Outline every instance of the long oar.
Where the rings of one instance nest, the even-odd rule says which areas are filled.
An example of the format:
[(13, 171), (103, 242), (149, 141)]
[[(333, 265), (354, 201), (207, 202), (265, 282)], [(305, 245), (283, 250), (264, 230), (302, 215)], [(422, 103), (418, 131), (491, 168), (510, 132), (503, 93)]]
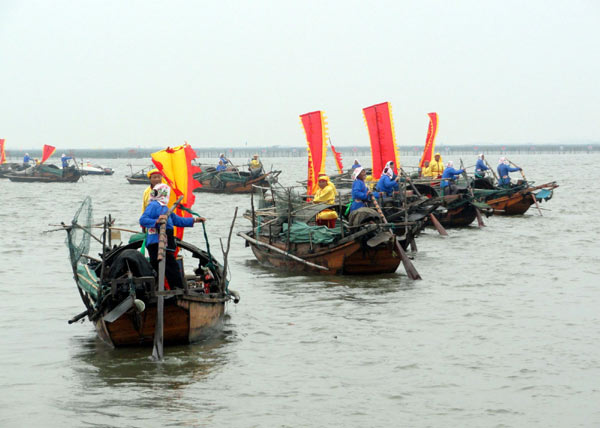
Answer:
[[(409, 278), (413, 280), (418, 280), (422, 279), (418, 272), (410, 260), (394, 235), (393, 237), (396, 248), (401, 256), (401, 260)], [(385, 224), (389, 223), (388, 222), (383, 213), (376, 199), (373, 196), (372, 201), (375, 207), (382, 219)]]
[(486, 164), (492, 173), (497, 183), (499, 182), (498, 176), (497, 176), (495, 171), (494, 170), (487, 161), (487, 160), (484, 159), (485, 164)]
[[(447, 232), (436, 217), (431, 212), (429, 215), (432, 223), (438, 232), (442, 236), (448, 236)], [(422, 195), (412, 181), (408, 175), (404, 172), (401, 167), (399, 170), (401, 174), (410, 185), (417, 196), (422, 197)]]
[[(164, 320), (163, 316), (164, 310), (164, 296), (160, 293), (157, 297), (157, 315), (155, 328), (154, 341), (152, 356), (153, 360), (158, 361), (162, 361), (164, 356), (163, 349), (163, 326)], [(166, 264), (166, 251), (167, 245), (166, 224), (166, 220), (160, 224), (160, 229), (157, 260), (159, 261), (158, 293), (164, 291), (165, 272)], [(179, 203), (184, 197), (180, 196), (167, 213), (167, 220)]]
[[(507, 159), (509, 163), (515, 167), (515, 168), (519, 168), (521, 174), (524, 181), (526, 182), (527, 186), (529, 186), (528, 180), (526, 178), (522, 169), (511, 161)], [(537, 200), (535, 196), (535, 194), (531, 193), (532, 198), (541, 216), (543, 216), (541, 209)]]
[[(461, 169), (463, 170), (462, 174), (467, 183), (467, 186), (470, 194), (474, 201), (474, 193), (464, 167), (464, 165), (462, 159), (460, 159)], [(480, 211), (475, 205), (472, 206), (474, 206), (479, 227), (484, 227), (485, 225), (482, 218)]]

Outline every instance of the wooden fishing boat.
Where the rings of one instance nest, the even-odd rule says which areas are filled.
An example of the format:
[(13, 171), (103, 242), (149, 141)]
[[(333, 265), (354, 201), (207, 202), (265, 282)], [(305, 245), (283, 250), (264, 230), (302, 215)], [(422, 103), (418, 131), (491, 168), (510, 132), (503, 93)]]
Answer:
[(22, 171), (26, 168), (23, 163), (18, 163), (10, 162), (12, 163), (8, 163), (0, 164), (0, 178), (9, 178), (5, 175)]
[[(156, 277), (150, 264), (140, 251), (143, 240), (143, 235), (131, 240), (128, 244), (113, 245), (114, 233), (124, 230), (113, 227), (113, 219), (104, 219), (102, 239), (94, 236), (91, 221), (91, 200), (88, 196), (81, 206), (70, 225), (62, 224), (68, 235), (67, 240), (75, 281), (86, 310), (72, 318), (69, 323), (75, 322), (87, 316), (94, 325), (98, 335), (108, 344), (115, 347), (126, 346), (153, 345), (157, 315), (157, 303), (159, 296), (164, 296), (164, 343), (169, 345), (190, 343), (200, 340), (210, 334), (220, 323), (225, 312), (226, 303), (230, 301), (237, 303), (240, 295), (229, 289), (224, 268), (208, 253), (187, 242), (176, 241), (180, 249), (178, 260), (184, 271), (184, 289), (158, 291)], [(99, 259), (89, 255), (90, 237), (100, 242), (103, 250)]]
[(148, 171), (156, 167), (152, 165), (145, 167), (139, 171), (133, 172), (132, 166), (130, 163), (129, 165), (131, 169), (131, 174), (125, 177), (130, 184), (136, 184), (149, 185), (149, 179), (147, 175)]
[(53, 182), (77, 182), (81, 176), (80, 171), (75, 167), (68, 167), (60, 169), (56, 165), (50, 164), (42, 164), (24, 170), (6, 174), (5, 177), (14, 182), (44, 182), (48, 183)]
[[(439, 196), (441, 192), (438, 185), (434, 186), (422, 181), (415, 184), (421, 194), (431, 198), (437, 198), (440, 202), (439, 207), (433, 213), (437, 220), (446, 228), (468, 227), (477, 217), (477, 209), (482, 213), (488, 216), (492, 214), (491, 208), (485, 203), (477, 200), (467, 193), (467, 187), (458, 185), (459, 193), (452, 195)], [(426, 225), (433, 226), (430, 218)]]
[(262, 168), (254, 171), (240, 171), (236, 168), (223, 171), (216, 171), (216, 167), (204, 165), (199, 165), (203, 172), (195, 174), (194, 177), (203, 186), (194, 189), (194, 192), (228, 193), (251, 193), (254, 186), (268, 186), (272, 183), (276, 182), (281, 171), (273, 171), (265, 172)]
[(491, 207), (496, 215), (521, 215), (528, 211), (531, 205), (552, 199), (553, 194), (553, 190), (559, 186), (555, 182), (551, 182), (536, 186), (531, 186), (526, 181), (519, 180), (515, 186), (504, 188), (495, 186), (488, 180), (480, 179), (475, 181), (475, 197), (484, 202)]
[[(287, 189), (287, 197), (280, 191), (273, 191), (273, 205), (254, 211), (254, 204), (250, 216), (253, 226), (252, 230), (246, 233), (238, 233), (251, 248), (256, 258), (261, 264), (300, 273), (315, 273), (327, 275), (363, 275), (395, 272), (402, 259), (396, 248), (396, 237), (391, 231), (395, 224), (382, 224), (379, 215), (371, 210), (364, 208), (365, 216), (353, 215), (351, 221), (345, 221), (340, 213), (342, 208), (341, 203), (337, 205), (307, 203), (297, 195), (292, 195), (291, 189)], [(326, 210), (337, 213), (338, 218), (334, 227), (320, 226), (316, 224), (317, 215)], [(264, 197), (261, 192), (258, 197)]]

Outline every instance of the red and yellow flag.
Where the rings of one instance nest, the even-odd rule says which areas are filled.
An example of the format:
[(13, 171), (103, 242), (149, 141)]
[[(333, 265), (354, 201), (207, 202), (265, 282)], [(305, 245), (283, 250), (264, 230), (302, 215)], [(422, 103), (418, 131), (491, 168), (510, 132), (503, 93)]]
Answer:
[(308, 149), (307, 147), (309, 157), (307, 194), (311, 195), (315, 193), (317, 186), (317, 180), (319, 173), (325, 172), (325, 165), (327, 145), (327, 123), (323, 111), (315, 111), (300, 115), (302, 125), (305, 132)]
[(329, 139), (329, 142), (332, 153), (333, 153), (336, 164), (337, 169), (339, 174), (343, 174), (343, 169), (342, 158), (341, 153), (337, 152), (335, 148), (331, 142), (331, 139)]
[(42, 164), (54, 153), (56, 149), (54, 146), (48, 145), (44, 145), (43, 148), (42, 154), (42, 158), (40, 162), (40, 164)]
[(0, 139), (0, 165), (4, 163), (5, 163), (6, 159), (5, 152), (4, 143), (5, 145), (5, 139)]
[(397, 151), (393, 119), (391, 109), (391, 105), (388, 101), (368, 107), (363, 108), (363, 113), (369, 134), (372, 154), (372, 177), (378, 180), (386, 163), (390, 161), (394, 161), (394, 173), (398, 174), (399, 156)]
[[(201, 184), (193, 178), (193, 174), (201, 172), (200, 168), (191, 164), (191, 161), (196, 158), (196, 153), (189, 144), (185, 143), (184, 145), (166, 149), (151, 154), (152, 160), (157, 169), (161, 172), (166, 182), (170, 187), (172, 191), (170, 197), (169, 205), (172, 205), (179, 197), (183, 195), (181, 203), (184, 207), (191, 209), (195, 200), (193, 189), (201, 186)], [(174, 234), (178, 239), (183, 239), (183, 228), (174, 227)], [(178, 208), (173, 212), (182, 217), (189, 217), (192, 215)]]
[(423, 154), (418, 167), (423, 168), (425, 161), (430, 162), (433, 157), (433, 155), (435, 148), (435, 139), (437, 134), (438, 118), (438, 114), (434, 112), (428, 114), (430, 120)]

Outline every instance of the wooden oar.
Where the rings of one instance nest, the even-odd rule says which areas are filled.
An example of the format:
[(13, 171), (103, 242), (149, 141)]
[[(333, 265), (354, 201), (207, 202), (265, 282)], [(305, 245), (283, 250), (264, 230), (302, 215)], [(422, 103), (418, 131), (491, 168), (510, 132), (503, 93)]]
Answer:
[[(169, 210), (166, 215), (168, 219), (160, 224), (160, 229), (157, 260), (159, 261), (159, 266), (158, 291), (159, 293), (164, 291), (165, 272), (166, 264), (167, 234), (166, 236), (166, 224), (169, 217), (183, 198), (182, 194)], [(164, 356), (163, 351), (163, 326), (164, 300), (164, 296), (160, 294), (157, 297), (157, 316), (155, 328), (154, 341), (152, 356), (153, 360), (158, 361), (162, 361)]]
[[(395, 237), (395, 234), (393, 237), (396, 248), (400, 254), (401, 260), (409, 278), (413, 280), (418, 280), (422, 279), (418, 272)], [(385, 224), (389, 223), (388, 222), (383, 213), (376, 199), (377, 198), (372, 197), (372, 201), (375, 207), (382, 219)]]
[[(507, 159), (509, 163), (515, 167), (515, 168), (519, 168), (519, 170), (521, 174), (524, 181), (526, 182), (527, 186), (529, 186), (528, 180), (526, 178), (524, 174), (523, 169), (518, 166), (511, 161)], [(541, 216), (543, 216), (541, 209), (538, 202), (537, 201), (535, 194), (531, 193), (531, 196)]]
[[(462, 159), (460, 159), (461, 168), (464, 172), (462, 174), (467, 183), (467, 186), (471, 196), (474, 201), (474, 193), (471, 186), (470, 182), (466, 173)], [(474, 206), (479, 227), (484, 227), (485, 225), (482, 218), (480, 211), (475, 205), (472, 206)]]
[(486, 164), (492, 173), (497, 183), (499, 182), (498, 176), (497, 176), (495, 171), (494, 170), (487, 161), (487, 160), (484, 159), (485, 164)]
[[(435, 216), (431, 212), (429, 215), (432, 223), (438, 232), (442, 236), (448, 236), (448, 233)], [(414, 192), (420, 197), (422, 197), (422, 195), (413, 183), (409, 176), (405, 173), (401, 167), (399, 170), (401, 174), (410, 185)]]
[(258, 246), (262, 246), (271, 250), (277, 253), (292, 259), (303, 264), (322, 270), (329, 270), (329, 268), (327, 267), (315, 264), (296, 256), (289, 253), (276, 247), (257, 240), (252, 238), (246, 234), (241, 232), (239, 232), (236, 234), (249, 242), (254, 244)]

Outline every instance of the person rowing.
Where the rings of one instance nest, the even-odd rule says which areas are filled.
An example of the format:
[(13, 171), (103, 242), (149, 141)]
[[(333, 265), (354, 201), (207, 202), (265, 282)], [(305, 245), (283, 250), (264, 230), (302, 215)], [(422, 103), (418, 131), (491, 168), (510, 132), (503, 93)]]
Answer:
[(442, 179), (440, 183), (440, 187), (444, 195), (451, 195), (457, 193), (457, 187), (454, 183), (454, 181), (458, 175), (462, 174), (466, 170), (462, 169), (457, 170), (453, 166), (453, 161), (448, 161), (444, 170), (442, 174)]
[(400, 177), (394, 175), (393, 166), (394, 165), (393, 161), (389, 161), (386, 165), (383, 170), (380, 178), (376, 186), (376, 190), (380, 192), (386, 196), (392, 196), (394, 191), (398, 191), (399, 189), (398, 178)]
[(478, 159), (475, 166), (475, 170), (474, 174), (475, 178), (484, 178), (485, 176), (486, 170), (487, 172), (490, 168), (485, 164), (485, 158), (483, 153), (482, 153), (478, 155)]
[(370, 191), (364, 181), (366, 177), (366, 171), (361, 167), (359, 167), (354, 170), (353, 176), (352, 197), (352, 203), (350, 207), (350, 212), (351, 212), (360, 208), (366, 207), (366, 202), (372, 200), (373, 192)]
[(511, 182), (509, 174), (511, 172), (521, 171), (521, 168), (511, 167), (506, 157), (501, 157), (498, 164), (497, 168), (498, 176), (498, 186), (503, 187), (511, 187)]
[(178, 263), (175, 258), (176, 244), (174, 234), (174, 226), (181, 227), (193, 227), (194, 223), (203, 222), (207, 220), (202, 217), (181, 217), (173, 213), (167, 217), (170, 192), (169, 185), (162, 183), (155, 185), (150, 194), (150, 202), (145, 210), (139, 220), (140, 225), (145, 228), (147, 232), (146, 245), (150, 258), (150, 262), (154, 269), (157, 273), (159, 267), (158, 254), (159, 232), (160, 225), (166, 222), (167, 243), (165, 275), (171, 289), (178, 288), (183, 288), (183, 280), (181, 271)]

